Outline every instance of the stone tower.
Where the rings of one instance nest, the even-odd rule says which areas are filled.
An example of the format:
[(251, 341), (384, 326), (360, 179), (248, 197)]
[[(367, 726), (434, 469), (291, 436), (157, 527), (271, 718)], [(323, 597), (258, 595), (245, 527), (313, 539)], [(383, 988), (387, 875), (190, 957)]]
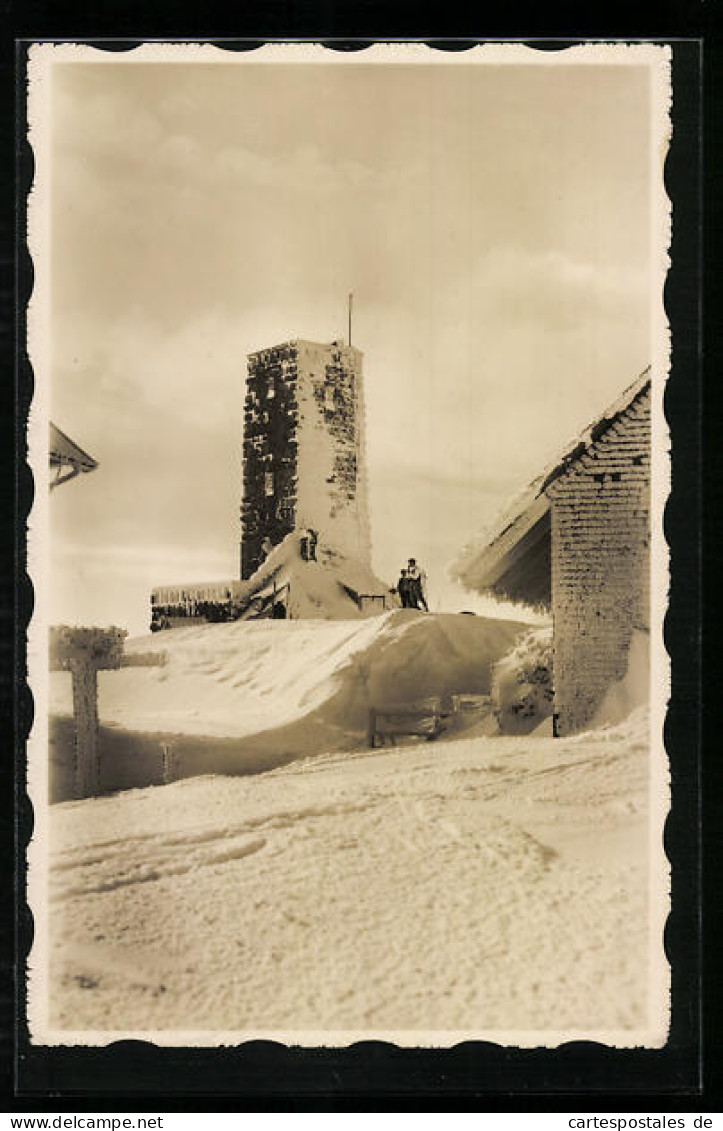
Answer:
[(318, 531), (321, 542), (369, 565), (371, 553), (366, 479), (362, 352), (340, 342), (325, 344), (296, 340), (249, 354), (247, 388), (244, 414), (241, 579), (250, 577), (263, 560), (262, 542), (267, 537), (275, 545), (292, 530), (310, 527)]

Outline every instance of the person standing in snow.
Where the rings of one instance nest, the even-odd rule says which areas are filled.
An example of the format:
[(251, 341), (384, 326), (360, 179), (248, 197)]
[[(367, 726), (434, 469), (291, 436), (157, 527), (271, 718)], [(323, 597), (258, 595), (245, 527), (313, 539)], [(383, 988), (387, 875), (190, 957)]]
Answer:
[(263, 555), (263, 560), (265, 560), (273, 549), (273, 544), (268, 536), (263, 539), (261, 546), (261, 551)]
[(410, 607), (421, 609), (428, 612), (428, 606), (425, 593), (426, 587), (426, 574), (417, 564), (414, 558), (408, 559), (407, 576), (411, 598), (410, 603)]
[(308, 547), (308, 561), (316, 561), (316, 551), (318, 540), (318, 532), (312, 528), (307, 528), (308, 541), (307, 545)]
[(317, 532), (311, 528), (306, 528), (300, 538), (300, 552), (302, 560), (306, 562), (312, 561), (316, 561), (316, 549), (318, 538)]
[(397, 584), (397, 592), (400, 598), (403, 609), (413, 607), (412, 595), (410, 589), (410, 582), (406, 568), (401, 568), (400, 577)]

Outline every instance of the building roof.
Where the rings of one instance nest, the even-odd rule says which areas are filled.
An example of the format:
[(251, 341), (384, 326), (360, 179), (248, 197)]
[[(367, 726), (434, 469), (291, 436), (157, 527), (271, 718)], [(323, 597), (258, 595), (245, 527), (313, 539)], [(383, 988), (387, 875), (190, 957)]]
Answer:
[[(88, 454), (56, 426), (50, 421), (49, 426), (49, 458), (50, 468), (57, 468), (57, 477), (52, 486), (69, 479), (80, 473), (85, 473), (95, 470), (98, 465), (98, 461)], [(67, 468), (67, 473), (61, 476), (62, 468)]]
[[(468, 589), (512, 600), (549, 604), (550, 579), (544, 575), (544, 563), (549, 560), (550, 518), (550, 500), (546, 492), (550, 485), (558, 478), (603, 435), (650, 385), (650, 367), (647, 367), (623, 393), (570, 442), (544, 470), (516, 496), (487, 531), (467, 545), (449, 567), (450, 576)], [(543, 567), (540, 571), (530, 568), (533, 553), (536, 562)], [(520, 568), (525, 558), (525, 569)]]

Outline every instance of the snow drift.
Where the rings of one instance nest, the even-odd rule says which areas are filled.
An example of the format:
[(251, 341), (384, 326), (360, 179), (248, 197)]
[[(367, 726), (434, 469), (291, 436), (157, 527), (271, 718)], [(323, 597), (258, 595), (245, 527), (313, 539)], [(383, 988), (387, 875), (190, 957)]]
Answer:
[[(198, 625), (175, 629), (127, 642), (127, 654), (162, 653), (166, 663), (157, 667), (131, 667), (99, 674), (101, 788), (105, 791), (160, 782), (169, 775), (174, 778), (203, 773), (244, 773), (257, 771), (325, 750), (354, 749), (364, 744), (369, 706), (404, 703), (430, 695), (489, 694), (492, 668), (528, 627), (522, 623), (451, 614), (426, 614), (411, 610), (397, 610), (381, 616), (353, 621), (273, 620)], [(64, 672), (51, 674), (51, 754), (54, 767), (52, 797), (68, 797), (73, 738), (71, 678)]]
[(552, 716), (553, 708), (553, 663), (552, 659), (553, 639), (552, 627), (531, 629), (517, 642), (512, 650), (495, 665), (492, 684), (492, 694), (495, 715), (501, 734), (523, 734), (532, 732), (546, 719)]
[(597, 727), (616, 725), (622, 722), (635, 710), (649, 703), (650, 668), (650, 635), (646, 630), (633, 630), (628, 656), (628, 666), (625, 676), (609, 688), (592, 721), (592, 726)]
[[(41, 1024), (35, 1012), (34, 1040), (99, 1043), (152, 1033), (158, 1044), (232, 1042), (257, 1035), (311, 1045), (377, 1038), (408, 1044), (450, 1044), (482, 1034), (507, 1043), (537, 1045), (578, 1038), (626, 1044), (664, 1043), (667, 1018), (667, 973), (662, 944), (663, 915), (652, 914), (648, 886), (650, 753), (646, 719), (639, 713), (621, 727), (567, 739), (467, 738), (388, 751), (326, 754), (253, 778), (206, 777), (53, 807), (50, 814), (49, 933), (35, 944), (31, 990), (49, 1006)], [(658, 835), (654, 874), (665, 877), (662, 843)]]

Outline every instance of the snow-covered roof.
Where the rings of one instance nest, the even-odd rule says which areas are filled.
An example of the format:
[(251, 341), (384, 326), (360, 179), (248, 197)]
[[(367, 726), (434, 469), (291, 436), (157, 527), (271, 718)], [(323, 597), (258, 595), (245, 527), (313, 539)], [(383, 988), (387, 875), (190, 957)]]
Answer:
[(316, 552), (316, 560), (306, 561), (302, 555), (301, 549), (305, 534), (301, 531), (294, 531), (288, 535), (273, 549), (251, 577), (240, 584), (239, 600), (251, 613), (253, 603), (262, 602), (288, 587), (287, 615), (293, 618), (353, 619), (366, 613), (361, 607), (361, 597), (377, 596), (393, 605), (388, 584), (377, 577), (366, 564), (343, 554), (320, 539)]
[(49, 426), (49, 454), (51, 466), (60, 464), (77, 465), (79, 471), (89, 471), (95, 469), (98, 465), (96, 460), (89, 455), (55, 425), (50, 421)]
[(55, 425), (49, 421), (49, 463), (51, 468), (56, 468), (56, 478), (51, 483), (51, 487), (66, 481), (81, 473), (87, 473), (97, 468), (98, 462), (81, 448)]
[(555, 459), (530, 483), (514, 497), (490, 528), (467, 545), (449, 567), (450, 576), (468, 589), (512, 600), (526, 600), (533, 604), (549, 602), (550, 579), (545, 564), (549, 559), (550, 519), (550, 500), (546, 493), (549, 486), (598, 440), (650, 385), (649, 366), (616, 399), (579, 434), (565, 446)]
[(336, 339), (330, 342), (323, 343), (301, 338), (292, 338), (280, 343), (264, 347), (258, 350), (252, 351), (247, 355), (250, 358), (256, 357), (275, 349), (283, 349), (293, 346), (309, 346), (315, 348), (329, 349), (334, 348), (349, 350), (360, 355), (364, 353), (357, 347), (347, 343), (341, 339)]

